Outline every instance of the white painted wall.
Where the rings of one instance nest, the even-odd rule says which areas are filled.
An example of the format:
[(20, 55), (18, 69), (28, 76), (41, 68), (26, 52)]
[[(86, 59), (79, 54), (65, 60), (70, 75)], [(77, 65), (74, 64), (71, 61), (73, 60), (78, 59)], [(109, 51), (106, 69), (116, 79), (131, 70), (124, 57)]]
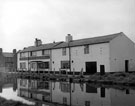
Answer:
[[(107, 43), (103, 43), (101, 44), (89, 45), (89, 54), (84, 54), (84, 46), (71, 47), (71, 71), (75, 70), (75, 72), (80, 72), (83, 67), (83, 71), (85, 72), (85, 62), (87, 62), (96, 61), (97, 63), (97, 72), (100, 72), (100, 65), (105, 65), (105, 71), (108, 72), (109, 72), (110, 68), (109, 63), (109, 44)], [(55, 68), (55, 71), (58, 71), (61, 66), (61, 61), (64, 60), (69, 60), (69, 50), (67, 47), (67, 54), (66, 56), (62, 56), (62, 49), (53, 49), (52, 52), (52, 63), (54, 60), (54, 64), (52, 64), (52, 66), (53, 72)], [(72, 62), (73, 60), (73, 64)]]
[(110, 68), (109, 61), (109, 44), (107, 43), (103, 43), (101, 44), (89, 45), (89, 54), (84, 54), (84, 46), (72, 47), (71, 50), (71, 59), (72, 57), (71, 62), (73, 59), (73, 63), (70, 63), (73, 65), (71, 65), (72, 67), (71, 68), (72, 70), (75, 69), (75, 71), (79, 71), (80, 72), (83, 67), (83, 71), (86, 72), (85, 68), (86, 66), (85, 67), (85, 62), (89, 62), (96, 61), (97, 63), (97, 72), (100, 72), (100, 65), (105, 65), (105, 71), (108, 72), (109, 72)]
[(20, 53), (17, 53), (17, 70), (21, 69), (20, 68)]
[(63, 56), (62, 53), (62, 48), (58, 49), (53, 49), (52, 52), (52, 62), (55, 62), (53, 63), (52, 64), (52, 71), (55, 71), (53, 70), (58, 71), (59, 71), (59, 70), (61, 67), (61, 61), (66, 60), (70, 61), (69, 60), (69, 50), (70, 49), (66, 48), (66, 55)]
[[(19, 70), (20, 69), (20, 63), (25, 62), (26, 63), (26, 71), (28, 70), (28, 62), (30, 63), (30, 62), (35, 61), (35, 60), (20, 60), (20, 53), (17, 53), (17, 69)], [(52, 63), (50, 63), (50, 59), (36, 59), (36, 61), (43, 61), (43, 62), (49, 62), (50, 64)], [(42, 51), (36, 51), (36, 56), (42, 56)], [(27, 57), (30, 56), (30, 52), (26, 52), (24, 53), (24, 57)], [(48, 70), (46, 69), (48, 72), (51, 68)], [(29, 69), (31, 69), (29, 68)], [(51, 65), (50, 65), (51, 66)], [(30, 66), (29, 67), (30, 67)]]
[[(20, 63), (25, 62), (26, 64), (26, 70), (28, 70), (28, 60), (20, 60), (20, 53), (17, 53), (17, 69), (20, 70)], [(28, 53), (25, 53), (25, 57), (29, 56), (28, 55)]]
[(117, 37), (111, 41), (110, 42), (110, 68), (111, 72), (114, 72), (125, 71), (125, 60), (129, 60), (129, 71), (135, 71), (135, 51), (134, 44), (128, 37), (123, 34), (121, 34), (121, 35)]

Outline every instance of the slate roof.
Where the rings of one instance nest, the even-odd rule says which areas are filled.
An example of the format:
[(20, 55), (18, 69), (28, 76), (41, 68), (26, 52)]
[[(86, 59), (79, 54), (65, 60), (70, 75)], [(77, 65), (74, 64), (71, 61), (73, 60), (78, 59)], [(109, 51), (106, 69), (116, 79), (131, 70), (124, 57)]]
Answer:
[(88, 45), (96, 44), (105, 43), (109, 42), (113, 39), (122, 34), (122, 32), (118, 33), (117, 33), (109, 35), (102, 36), (89, 38), (81, 39), (77, 40), (73, 40), (69, 43), (65, 42), (60, 42), (52, 43), (44, 44), (40, 46), (35, 47), (37, 46), (31, 46), (24, 49), (19, 52), (35, 51), (46, 49), (54, 49), (66, 47), (71, 46), (69, 47), (78, 46), (85, 45), (90, 44)]
[(13, 53), (9, 53), (5, 52), (3, 54), (4, 57), (13, 57)]
[(56, 42), (54, 43), (43, 44), (40, 46), (35, 47), (37, 46), (30, 46), (26, 48), (25, 48), (19, 52), (23, 52), (34, 51), (42, 50), (47, 49), (45, 50), (50, 49), (57, 45), (61, 43), (62, 42)]
[(96, 44), (105, 43), (109, 42), (113, 39), (122, 34), (122, 32), (119, 33), (108, 35), (96, 37), (88, 38), (76, 40), (71, 41), (69, 44), (65, 42), (62, 43), (54, 47), (55, 48), (59, 48), (66, 47), (71, 46), (69, 47), (78, 46), (85, 45), (90, 44), (88, 45)]

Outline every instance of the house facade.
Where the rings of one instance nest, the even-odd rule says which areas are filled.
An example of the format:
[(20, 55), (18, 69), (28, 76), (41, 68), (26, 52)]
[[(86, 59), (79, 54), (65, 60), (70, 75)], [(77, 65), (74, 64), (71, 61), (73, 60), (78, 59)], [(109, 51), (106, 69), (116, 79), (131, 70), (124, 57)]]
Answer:
[(3, 52), (2, 48), (0, 48), (0, 72), (11, 72), (16, 71), (17, 67), (17, 56), (16, 49), (13, 50), (13, 53)]
[(56, 73), (63, 72), (65, 73), (78, 74), (81, 72), (84, 74), (93, 74), (97, 72), (103, 73), (106, 72), (118, 72), (122, 71), (126, 72), (135, 70), (135, 44), (123, 33), (122, 32), (118, 33), (104, 36), (90, 38), (75, 40), (73, 40), (71, 35), (69, 33), (66, 37), (66, 40), (63, 42), (56, 42), (48, 44), (43, 44), (42, 45), (41, 40), (36, 39), (35, 44), (35, 46), (32, 46), (24, 49), (19, 52), (18, 53), (18, 70), (22, 70), (41, 71), (52, 71)]
[(38, 39), (36, 39), (35, 42), (34, 46), (31, 46), (27, 48), (25, 48), (17, 53), (17, 58), (18, 56), (17, 61), (18, 61), (17, 66), (18, 66), (17, 68), (18, 70), (29, 71), (43, 71), (47, 72), (51, 70), (51, 51), (52, 47), (58, 44), (59, 44), (59, 42), (57, 43), (42, 44), (42, 41)]

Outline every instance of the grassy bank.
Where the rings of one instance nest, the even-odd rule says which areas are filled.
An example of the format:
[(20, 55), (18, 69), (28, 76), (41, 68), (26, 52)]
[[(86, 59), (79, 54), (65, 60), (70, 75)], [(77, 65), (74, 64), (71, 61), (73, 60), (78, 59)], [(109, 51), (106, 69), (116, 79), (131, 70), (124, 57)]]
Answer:
[(106, 84), (115, 84), (124, 85), (131, 86), (135, 86), (135, 73), (127, 73), (123, 72), (120, 72), (116, 73), (106, 73), (105, 75), (95, 74), (88, 77), (88, 81), (91, 82), (96, 82)]
[(62, 75), (56, 74), (58, 75), (54, 74), (41, 74), (43, 73), (39, 74), (25, 74), (21, 75), (21, 77), (26, 78), (31, 78), (38, 79), (47, 80), (62, 81), (80, 82), (87, 82), (92, 83), (90, 82), (95, 83), (107, 84), (111, 85), (113, 84), (118, 85), (116, 84), (120, 85), (133, 86), (135, 86), (135, 72), (129, 73), (122, 72), (119, 72), (115, 73), (105, 73), (104, 75), (100, 75), (100, 73), (98, 73), (91, 75), (83, 75), (85, 76), (79, 75), (74, 75), (76, 76), (70, 75)]
[(27, 105), (20, 102), (10, 100), (6, 100), (6, 99), (0, 97), (0, 106), (33, 106), (31, 105)]

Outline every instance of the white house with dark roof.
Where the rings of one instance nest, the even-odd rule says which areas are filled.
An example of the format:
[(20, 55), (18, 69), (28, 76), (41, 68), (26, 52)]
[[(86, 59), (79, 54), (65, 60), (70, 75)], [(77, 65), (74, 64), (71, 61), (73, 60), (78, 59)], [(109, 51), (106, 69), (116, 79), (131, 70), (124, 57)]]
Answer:
[(77, 73), (82, 71), (83, 72), (86, 74), (92, 74), (96, 72), (102, 72), (100, 73), (109, 72), (129, 71), (135, 71), (135, 53), (134, 42), (131, 41), (125, 34), (121, 32), (121, 33), (112, 34), (110, 35), (97, 37), (91, 38), (82, 39), (78, 40), (72, 40), (72, 36), (70, 35), (67, 36), (66, 42), (61, 43), (53, 48), (52, 51), (52, 60), (53, 64), (52, 65), (52, 71), (63, 70), (65, 69), (72, 73), (73, 72)]
[[(29, 47), (24, 49), (18, 53), (18, 69), (21, 69), (26, 68), (26, 70), (34, 70), (36, 71), (41, 69), (42, 67), (42, 71), (52, 71), (56, 73), (60, 71), (63, 72), (73, 73), (78, 74), (82, 72), (85, 74), (92, 74), (98, 72), (104, 73), (105, 72), (110, 72), (131, 71), (135, 71), (135, 53), (134, 42), (133, 42), (123, 33), (122, 32), (118, 33), (104, 36), (90, 38), (75, 40), (73, 40), (71, 35), (66, 36), (66, 41), (64, 42), (59, 42), (47, 44), (42, 44), (40, 39), (35, 41), (35, 46)], [(36, 44), (38, 41), (40, 45)]]
[(26, 71), (30, 70), (31, 71), (50, 71), (51, 69), (51, 50), (53, 47), (54, 46), (58, 44), (59, 44), (59, 42), (55, 43), (42, 44), (42, 41), (38, 39), (35, 40), (35, 44), (36, 45), (25, 48), (24, 49), (19, 51), (17, 57), (18, 57), (17, 61), (18, 61), (17, 65), (18, 65), (17, 69), (20, 70)]

